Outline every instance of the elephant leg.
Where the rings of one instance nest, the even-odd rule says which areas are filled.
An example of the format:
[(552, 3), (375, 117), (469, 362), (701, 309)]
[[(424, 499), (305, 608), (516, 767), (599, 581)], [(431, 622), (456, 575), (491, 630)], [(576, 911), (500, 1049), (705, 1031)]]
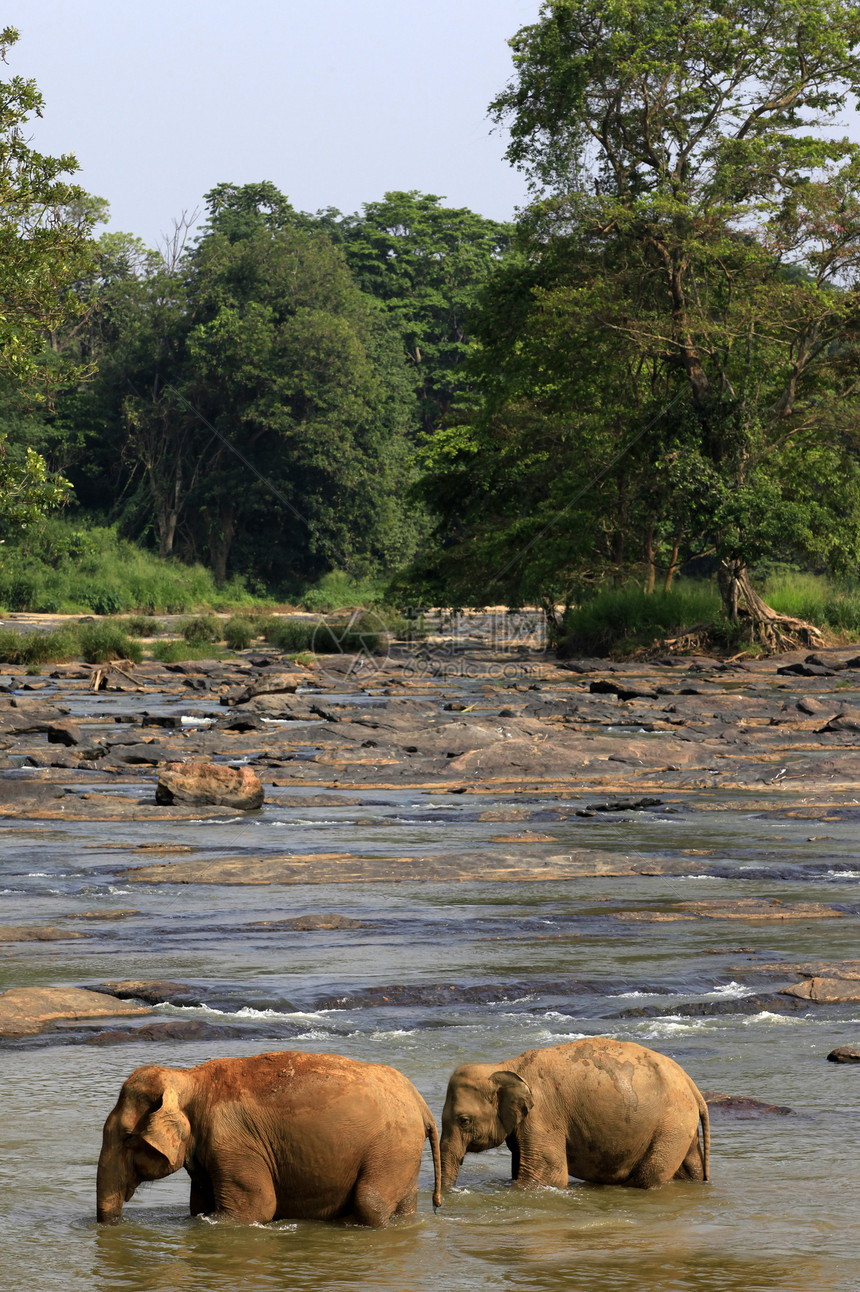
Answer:
[(270, 1176), (261, 1172), (252, 1176), (236, 1177), (223, 1181), (215, 1188), (216, 1214), (219, 1218), (227, 1219), (247, 1224), (270, 1222), (276, 1215), (276, 1196), (274, 1186)]
[[(516, 1185), (524, 1188), (540, 1186), (567, 1189), (569, 1176), (566, 1144), (564, 1139), (539, 1133), (535, 1136), (519, 1136)], [(535, 1128), (528, 1127), (533, 1132)]]
[(698, 1129), (683, 1161), (673, 1177), (674, 1179), (700, 1181), (704, 1181), (704, 1168), (699, 1141)]
[(359, 1180), (355, 1188), (352, 1205), (352, 1216), (357, 1223), (376, 1228), (384, 1228), (388, 1226), (395, 1208), (389, 1200), (385, 1198), (373, 1184), (367, 1181)]
[(416, 1183), (401, 1199), (396, 1208), (394, 1214), (400, 1216), (412, 1216), (417, 1214), (418, 1188)]
[[(689, 1128), (685, 1131), (679, 1127), (674, 1126), (657, 1130), (647, 1151), (624, 1183), (629, 1186), (647, 1189), (659, 1186), (674, 1178), (685, 1179), (703, 1179), (703, 1170), (698, 1154), (698, 1135), (695, 1131), (691, 1142), (688, 1138)], [(699, 1175), (691, 1173), (697, 1168), (694, 1164), (694, 1154)]]

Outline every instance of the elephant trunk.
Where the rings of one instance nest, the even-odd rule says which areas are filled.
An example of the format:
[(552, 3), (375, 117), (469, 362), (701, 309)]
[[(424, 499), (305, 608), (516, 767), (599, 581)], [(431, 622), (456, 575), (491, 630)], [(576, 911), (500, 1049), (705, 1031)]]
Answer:
[(442, 1188), (446, 1190), (455, 1187), (460, 1169), (465, 1155), (465, 1151), (457, 1153), (443, 1135), (441, 1147)]
[(116, 1223), (121, 1219), (126, 1192), (125, 1183), (116, 1161), (105, 1157), (104, 1152), (99, 1160), (97, 1175), (97, 1220), (101, 1223)]

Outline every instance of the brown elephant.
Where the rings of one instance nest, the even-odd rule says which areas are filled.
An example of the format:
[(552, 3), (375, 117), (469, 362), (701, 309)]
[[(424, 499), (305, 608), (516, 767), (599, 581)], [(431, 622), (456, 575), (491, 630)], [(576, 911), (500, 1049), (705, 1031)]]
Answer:
[(117, 1103), (105, 1122), (97, 1179), (97, 1218), (105, 1223), (120, 1220), (123, 1207), (141, 1182), (163, 1178), (184, 1166), (191, 1178), (190, 1212), (250, 1223), (286, 1218), (331, 1219), (346, 1217), (374, 1227), (385, 1227), (393, 1215), (413, 1215), (417, 1207), (417, 1183), (424, 1141), (430, 1139), (435, 1171), (434, 1206), (441, 1206), (439, 1141), (435, 1120), (419, 1092), (403, 1074), (393, 1068), (332, 1055), (288, 1051), (214, 1060), (186, 1069), (149, 1065), (137, 1069), (124, 1083)]
[[(465, 1153), (480, 1152), (506, 1142), (512, 1153), (512, 1178), (521, 1186), (567, 1187), (569, 1175), (588, 1182), (650, 1188), (674, 1179), (708, 1180), (710, 1135), (707, 1105), (691, 1078), (674, 1060), (635, 1044), (598, 1037), (526, 1052), (511, 1061), (495, 1064), (467, 1064), (456, 1069), (449, 1082), (443, 1113), (441, 1147), (443, 1189), (455, 1185)], [(702, 1145), (697, 1133), (702, 1122)]]

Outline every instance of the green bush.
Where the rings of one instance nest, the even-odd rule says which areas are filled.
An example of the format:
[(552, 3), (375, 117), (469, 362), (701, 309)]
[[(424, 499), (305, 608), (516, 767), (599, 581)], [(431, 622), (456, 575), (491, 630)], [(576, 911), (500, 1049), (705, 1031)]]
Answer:
[(80, 627), (78, 633), (81, 657), (88, 663), (97, 664), (116, 659), (125, 659), (140, 662), (143, 652), (140, 642), (130, 639), (118, 625), (110, 623), (99, 623)]
[(843, 586), (819, 575), (793, 571), (783, 571), (768, 577), (763, 594), (765, 600), (778, 612), (811, 622), (819, 627), (854, 634), (860, 633), (860, 589), (849, 585)]
[(234, 616), (229, 619), (224, 627), (223, 635), (227, 646), (232, 650), (244, 650), (249, 648), (254, 637), (258, 635), (256, 626), (247, 618)]
[(169, 639), (155, 643), (152, 649), (152, 657), (164, 663), (174, 663), (188, 660), (211, 659), (217, 659), (221, 657), (221, 652), (210, 644), (204, 643), (190, 643), (182, 639)]
[(0, 603), (12, 611), (114, 614), (132, 610), (151, 615), (157, 613), (187, 613), (197, 608), (228, 609), (256, 604), (240, 578), (218, 588), (210, 571), (199, 565), (186, 565), (175, 559), (166, 560), (119, 537), (113, 528), (82, 525), (81, 521), (55, 517), (0, 549)]
[(0, 663), (27, 666), (51, 662), (64, 662), (76, 659), (80, 654), (80, 640), (75, 626), (67, 625), (59, 629), (46, 633), (35, 631), (24, 633), (8, 629), (0, 630)]
[(117, 623), (126, 633), (140, 637), (152, 637), (164, 631), (164, 625), (155, 617), (140, 615), (133, 615), (117, 619)]
[(205, 642), (216, 642), (221, 640), (223, 635), (223, 626), (220, 620), (214, 615), (205, 615), (190, 619), (181, 627), (182, 635), (187, 642), (194, 644), (201, 644)]
[(287, 618), (273, 618), (264, 624), (263, 635), (269, 644), (286, 653), (311, 650), (315, 631), (321, 621), (311, 621)]
[(606, 589), (567, 614), (560, 639), (559, 653), (564, 655), (579, 654), (601, 656), (609, 652), (648, 647), (663, 638), (680, 635), (685, 631), (699, 625), (717, 626), (721, 615), (721, 602), (717, 589), (708, 583), (680, 579), (670, 591), (647, 594), (638, 586), (632, 585), (617, 589)]
[(386, 582), (381, 579), (357, 579), (340, 570), (332, 570), (321, 578), (317, 583), (306, 588), (302, 593), (299, 600), (303, 608), (312, 612), (328, 613), (348, 607), (374, 605), (382, 599)]

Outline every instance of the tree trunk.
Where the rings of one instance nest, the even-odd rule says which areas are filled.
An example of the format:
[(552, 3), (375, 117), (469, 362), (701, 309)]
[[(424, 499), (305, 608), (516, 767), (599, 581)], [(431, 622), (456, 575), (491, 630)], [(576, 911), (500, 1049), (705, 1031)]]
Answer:
[(749, 623), (750, 639), (772, 649), (788, 649), (800, 646), (816, 647), (823, 645), (823, 638), (817, 627), (805, 621), (779, 613), (767, 604), (753, 588), (747, 568), (742, 562), (725, 560), (721, 563), (718, 573), (718, 584), (725, 611), (731, 621)]
[(653, 594), (656, 580), (654, 545), (655, 518), (652, 514), (648, 520), (646, 528), (643, 551), (646, 568), (646, 574), (644, 588), (646, 594)]
[(233, 506), (223, 505), (216, 513), (206, 510), (206, 516), (208, 528), (210, 559), (214, 577), (217, 584), (222, 585), (227, 580), (227, 564), (235, 532), (236, 510)]
[(669, 565), (666, 572), (664, 583), (664, 592), (670, 592), (677, 566), (679, 551), (684, 531), (680, 529), (675, 538)]

